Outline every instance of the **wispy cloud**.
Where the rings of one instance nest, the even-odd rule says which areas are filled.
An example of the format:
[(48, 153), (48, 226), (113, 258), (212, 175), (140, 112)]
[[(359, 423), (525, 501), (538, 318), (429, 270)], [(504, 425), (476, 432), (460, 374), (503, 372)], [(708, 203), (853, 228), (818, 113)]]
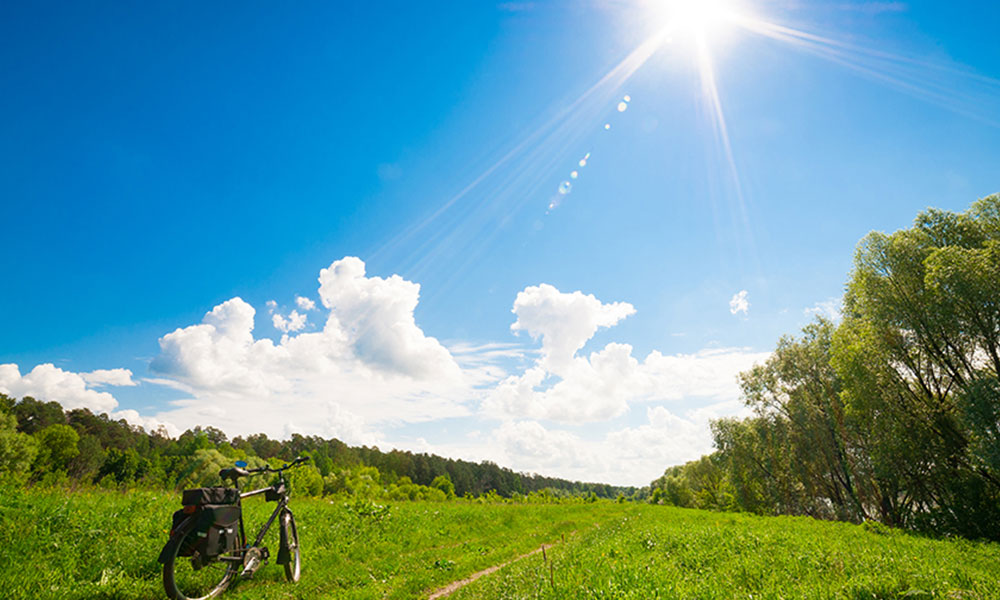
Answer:
[(839, 299), (829, 299), (824, 301), (818, 302), (813, 306), (804, 309), (804, 314), (811, 317), (816, 316), (821, 316), (834, 322), (838, 322), (842, 319), (841, 302)]

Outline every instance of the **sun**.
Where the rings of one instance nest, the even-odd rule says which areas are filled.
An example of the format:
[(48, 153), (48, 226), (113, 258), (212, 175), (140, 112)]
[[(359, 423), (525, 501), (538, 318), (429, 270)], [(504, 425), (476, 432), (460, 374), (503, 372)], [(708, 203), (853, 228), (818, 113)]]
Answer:
[(702, 39), (714, 37), (724, 31), (729, 24), (738, 16), (733, 2), (724, 0), (654, 0), (651, 4), (656, 18), (665, 30)]

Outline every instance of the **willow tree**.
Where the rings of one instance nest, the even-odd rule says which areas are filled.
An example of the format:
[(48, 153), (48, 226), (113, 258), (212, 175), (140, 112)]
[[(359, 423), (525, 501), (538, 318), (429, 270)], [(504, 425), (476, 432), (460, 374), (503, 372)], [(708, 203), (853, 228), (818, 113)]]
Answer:
[(979, 200), (965, 214), (931, 209), (920, 214), (912, 227), (892, 234), (872, 233), (860, 242), (844, 301), (844, 321), (833, 338), (833, 364), (842, 382), (845, 413), (871, 430), (860, 453), (870, 462), (874, 480), (880, 484), (877, 505), (881, 518), (891, 523), (1000, 539), (1000, 432), (998, 428), (1000, 353), (1000, 195)]
[(745, 402), (757, 415), (743, 422), (717, 422), (713, 428), (716, 444), (727, 461), (740, 503), (746, 508), (760, 512), (765, 508), (778, 512), (857, 521), (868, 518), (867, 498), (872, 495), (870, 478), (858, 450), (861, 430), (846, 413), (841, 400), (841, 382), (831, 363), (830, 353), (835, 326), (828, 320), (820, 319), (803, 329), (802, 338), (782, 337), (771, 358), (739, 376)]

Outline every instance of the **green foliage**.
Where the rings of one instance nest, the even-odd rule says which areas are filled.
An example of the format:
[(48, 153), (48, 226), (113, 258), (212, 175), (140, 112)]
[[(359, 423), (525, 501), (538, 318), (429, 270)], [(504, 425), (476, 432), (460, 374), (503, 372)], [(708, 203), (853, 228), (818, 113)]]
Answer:
[(98, 475), (98, 480), (120, 484), (131, 482), (141, 479), (146, 475), (150, 467), (149, 461), (139, 456), (137, 452), (131, 448), (121, 450), (112, 447), (108, 450), (104, 462), (99, 470)]
[(350, 494), (358, 498), (365, 499), (376, 499), (381, 497), (384, 491), (380, 481), (380, 475), (378, 469), (374, 467), (360, 466), (346, 472), (344, 475), (344, 487)]
[(667, 504), (675, 506), (720, 510), (729, 510), (734, 508), (735, 502), (728, 473), (719, 466), (720, 458), (717, 453), (679, 466), (668, 468), (662, 477), (651, 483), (652, 493), (649, 501), (654, 504)]
[(314, 497), (321, 496), (323, 492), (324, 482), (319, 470), (315, 466), (308, 464), (303, 464), (292, 469), (287, 473), (292, 489), (296, 496), (305, 496)]
[(455, 497), (455, 487), (450, 478), (447, 474), (436, 476), (431, 483), (431, 487), (438, 489), (445, 495), (446, 499), (451, 499)]
[(0, 393), (0, 472), (46, 485), (86, 486), (95, 483), (105, 489), (124, 489), (137, 486), (172, 489), (219, 485), (218, 471), (242, 459), (253, 468), (270, 462), (275, 467), (302, 455), (311, 458), (309, 465), (289, 473), (297, 494), (302, 496), (353, 495), (373, 500), (395, 499), (442, 501), (465, 495), (476, 496), (490, 491), (504, 498), (542, 489), (557, 490), (552, 499), (593, 494), (607, 499), (619, 493), (634, 494), (636, 488), (623, 488), (515, 473), (489, 462), (475, 463), (401, 451), (382, 452), (374, 447), (351, 448), (338, 440), (293, 434), (289, 441), (270, 440), (264, 433), (229, 440), (224, 432), (212, 427), (196, 427), (171, 440), (163, 430), (148, 432), (123, 420), (114, 421), (106, 414), (95, 415), (85, 408), (64, 412), (57, 402), (40, 402), (30, 397), (17, 401)]
[(61, 405), (56, 402), (40, 402), (28, 396), (23, 398), (12, 407), (12, 411), (18, 422), (18, 429), (24, 433), (33, 434), (52, 425), (66, 423), (66, 418)]
[(38, 451), (34, 463), (34, 470), (41, 474), (59, 472), (65, 472), (71, 460), (79, 454), (77, 446), (80, 437), (73, 428), (64, 424), (52, 424), (36, 432), (34, 436), (38, 443)]
[[(1000, 540), (1000, 232), (1000, 195), (978, 201), (964, 214), (931, 209), (919, 214), (912, 227), (892, 234), (872, 233), (860, 242), (844, 300), (844, 320), (838, 325), (821, 319), (805, 328), (799, 338), (783, 337), (769, 360), (741, 375), (743, 397), (755, 416), (744, 420), (723, 419), (712, 424), (721, 467), (731, 487), (735, 507), (764, 514), (792, 514), (860, 522), (874, 519), (890, 526)], [(655, 501), (699, 506), (687, 469), (668, 473), (653, 484)]]
[(13, 416), (0, 411), (0, 475), (7, 474), (22, 474), (27, 472), (34, 461), (38, 450), (38, 442), (31, 436), (17, 431), (17, 419)]

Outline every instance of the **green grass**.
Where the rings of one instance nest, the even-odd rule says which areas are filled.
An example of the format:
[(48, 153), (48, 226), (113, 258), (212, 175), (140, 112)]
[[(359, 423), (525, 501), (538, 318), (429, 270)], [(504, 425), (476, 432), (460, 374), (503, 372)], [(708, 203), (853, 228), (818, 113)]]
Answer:
[[(238, 583), (221, 597), (225, 599), (315, 599), (422, 598), (431, 590), (526, 553), (545, 543), (566, 539), (542, 555), (529, 556), (458, 591), (452, 598), (849, 598), (1000, 598), (1000, 545), (916, 537), (889, 530), (794, 518), (768, 518), (641, 505), (607, 503), (552, 505), (449, 503), (394, 503), (384, 518), (367, 517), (337, 501), (293, 498), (303, 551), (303, 579), (296, 585), (285, 583), (280, 565), (268, 564), (251, 581)], [(158, 552), (165, 542), (170, 515), (179, 505), (179, 494), (143, 491), (120, 492), (0, 489), (0, 597), (7, 599), (163, 599)], [(274, 505), (255, 500), (245, 506), (251, 523), (261, 523)], [(265, 543), (276, 553), (277, 531)]]
[[(281, 567), (270, 563), (259, 571), (252, 582), (239, 582), (222, 596), (227, 599), (414, 598), (478, 570), (501, 563), (569, 533), (624, 514), (628, 509), (608, 504), (595, 514), (594, 505), (529, 505), (407, 502), (391, 504), (388, 514), (381, 519), (365, 517), (338, 501), (293, 498), (291, 506), (295, 514), (303, 553), (302, 580), (297, 584), (286, 584)], [(61, 490), (6, 490), (0, 491), (0, 599), (162, 599), (161, 566), (155, 561), (167, 538), (171, 513), (179, 507), (179, 494), (142, 491), (119, 492), (97, 491), (71, 493)], [(256, 498), (245, 503), (248, 524), (262, 525), (274, 506)], [(277, 527), (273, 527), (264, 543), (277, 553)]]
[(841, 598), (855, 600), (911, 598), (1000, 599), (1000, 546), (994, 544), (921, 538), (885, 528), (816, 521), (808, 518), (762, 517), (655, 506), (636, 506), (629, 515), (603, 527), (588, 530), (568, 544), (547, 551), (547, 562), (539, 555), (529, 557), (489, 577), (483, 578), (452, 596), (455, 600), (523, 598), (718, 599)]

